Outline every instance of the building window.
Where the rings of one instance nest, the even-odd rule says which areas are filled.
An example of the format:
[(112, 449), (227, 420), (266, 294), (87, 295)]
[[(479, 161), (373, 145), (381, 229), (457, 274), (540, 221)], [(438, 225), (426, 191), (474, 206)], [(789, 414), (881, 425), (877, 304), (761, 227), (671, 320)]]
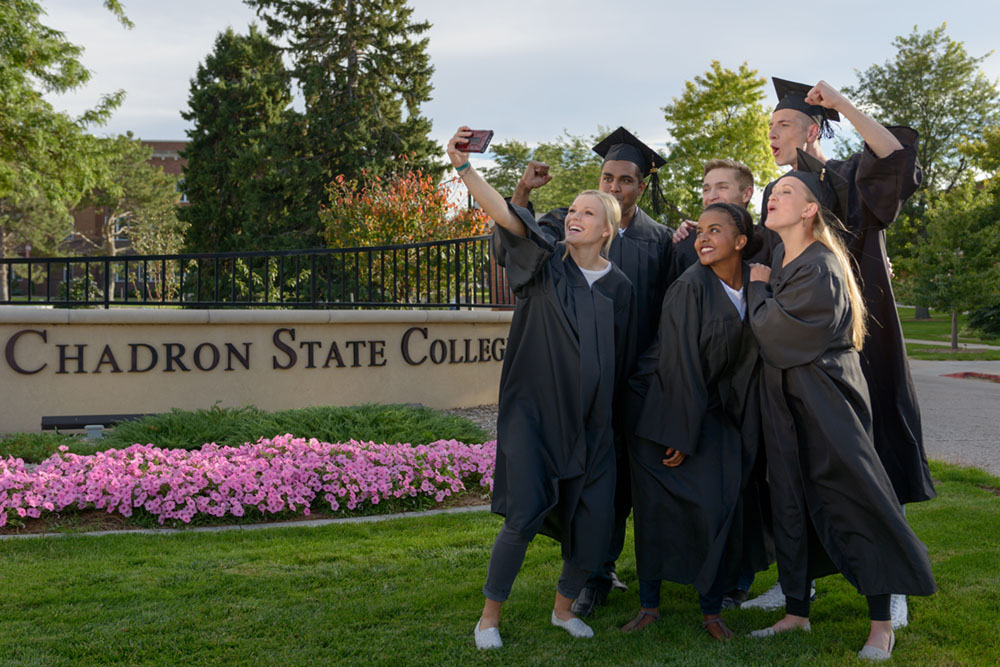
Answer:
[[(120, 217), (115, 221), (114, 228), (114, 238), (115, 242), (125, 242), (128, 240), (127, 236), (123, 230), (126, 226)], [(104, 222), (105, 226), (108, 224), (109, 216), (104, 216)]]

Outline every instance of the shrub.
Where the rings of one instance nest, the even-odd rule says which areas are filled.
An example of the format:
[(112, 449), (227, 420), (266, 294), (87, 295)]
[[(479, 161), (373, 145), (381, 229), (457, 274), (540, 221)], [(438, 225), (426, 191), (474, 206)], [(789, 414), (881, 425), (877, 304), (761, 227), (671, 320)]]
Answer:
[(458, 179), (439, 184), (419, 169), (407, 169), (386, 177), (373, 176), (365, 169), (360, 180), (346, 179), (342, 174), (327, 186), (329, 202), (321, 205), (320, 215), (328, 243), (333, 247), (348, 247), (414, 243), (426, 241), (460, 238), (484, 234), (488, 228), (488, 218), (481, 210), (465, 208), (449, 199), (449, 185)]
[(139, 445), (82, 456), (68, 452), (65, 447), (30, 471), (20, 459), (0, 459), (0, 528), (11, 519), (35, 518), (69, 509), (98, 509), (130, 518), (136, 510), (155, 517), (161, 525), (168, 520), (189, 523), (196, 517), (243, 517), (251, 509), (264, 516), (298, 512), (308, 515), (313, 507), (334, 511), (355, 510), (387, 500), (424, 497), (441, 503), (447, 496), (467, 490), (466, 482), (492, 490), (496, 442), (468, 445), (452, 440), (442, 440), (425, 445), (364, 443), (355, 441), (334, 444), (285, 435), (231, 448), (208, 444), (194, 451)]
[(974, 329), (981, 333), (985, 338), (995, 338), (1000, 337), (1000, 303), (983, 307), (970, 312), (967, 324), (970, 328)]

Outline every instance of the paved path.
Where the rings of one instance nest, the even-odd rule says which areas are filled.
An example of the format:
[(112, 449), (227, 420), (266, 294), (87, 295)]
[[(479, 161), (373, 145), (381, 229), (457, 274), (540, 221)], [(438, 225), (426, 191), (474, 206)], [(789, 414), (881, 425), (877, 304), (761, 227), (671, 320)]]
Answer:
[(491, 510), (489, 505), (476, 505), (473, 506), (379, 515), (375, 515), (327, 519), (275, 522), (252, 524), (195, 527), (178, 529), (163, 528), (85, 532), (4, 534), (0, 536), (0, 541), (9, 540), (48, 537), (103, 536), (110, 535), (178, 535), (196, 533), (209, 533), (264, 530), (285, 527), (316, 527), (334, 524), (365, 523), (373, 523), (396, 519), (471, 512), (479, 512)]
[(1000, 376), (1000, 361), (930, 361), (910, 360), (910, 368), (919, 398), (926, 451), (930, 458), (981, 468), (995, 475), (1000, 475), (1000, 383), (981, 380), (944, 377), (949, 374), (965, 372), (985, 373)]
[[(1000, 350), (1000, 345), (995, 345), (975, 343), (958, 342), (958, 346), (960, 350), (968, 349), (971, 350), (975, 349), (984, 350)], [(911, 339), (907, 338), (905, 342), (925, 345), (950, 347), (950, 341), (946, 341), (919, 339)]]

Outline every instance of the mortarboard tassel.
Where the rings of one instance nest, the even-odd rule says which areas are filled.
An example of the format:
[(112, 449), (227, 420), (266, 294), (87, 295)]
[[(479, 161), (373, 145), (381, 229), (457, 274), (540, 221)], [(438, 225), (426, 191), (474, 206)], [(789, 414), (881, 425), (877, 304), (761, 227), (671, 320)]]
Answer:
[(650, 169), (650, 192), (651, 204), (654, 215), (659, 216), (662, 210), (661, 202), (665, 200), (663, 195), (658, 172), (658, 167), (652, 166)]

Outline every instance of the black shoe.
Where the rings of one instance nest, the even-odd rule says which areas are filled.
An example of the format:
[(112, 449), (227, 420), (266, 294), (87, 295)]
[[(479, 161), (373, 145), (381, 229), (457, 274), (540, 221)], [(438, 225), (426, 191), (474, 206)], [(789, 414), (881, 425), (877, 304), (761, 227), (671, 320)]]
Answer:
[(724, 596), (722, 602), (722, 609), (727, 609), (738, 608), (748, 599), (748, 592), (739, 589), (735, 589)]
[(601, 591), (593, 587), (588, 586), (582, 589), (578, 597), (573, 603), (570, 610), (579, 617), (587, 617), (591, 615), (596, 607), (604, 605), (607, 598), (607, 592)]

